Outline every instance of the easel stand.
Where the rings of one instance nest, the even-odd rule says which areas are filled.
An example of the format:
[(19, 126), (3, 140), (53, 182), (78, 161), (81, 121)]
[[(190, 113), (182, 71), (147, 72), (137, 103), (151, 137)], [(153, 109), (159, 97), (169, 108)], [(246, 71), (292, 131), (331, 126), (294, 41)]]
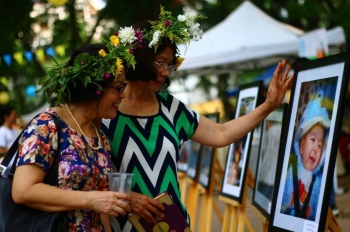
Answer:
[(269, 222), (267, 218), (260, 212), (254, 207), (253, 208), (254, 212), (261, 218), (263, 222), (262, 225), (262, 232), (268, 232)]
[[(223, 216), (217, 204), (214, 199), (214, 195), (215, 187), (217, 182), (215, 177), (217, 176), (215, 175), (220, 175), (221, 179), (223, 175), (223, 171), (216, 157), (216, 149), (214, 150), (213, 159), (213, 163), (211, 169), (210, 181), (208, 185), (208, 189), (204, 188), (201, 184), (197, 184), (200, 191), (201, 194), (202, 192), (201, 208), (199, 220), (199, 230), (197, 231), (204, 232), (211, 232), (212, 215), (213, 209), (213, 207), (218, 217), (220, 222), (223, 223)], [(221, 184), (220, 187), (221, 189)]]
[(247, 217), (246, 212), (246, 201), (248, 189), (248, 186), (252, 188), (253, 190), (254, 186), (254, 177), (250, 169), (247, 170), (247, 175), (246, 180), (244, 186), (243, 194), (241, 203), (238, 202), (223, 196), (219, 196), (219, 200), (220, 200), (226, 203), (226, 206), (224, 218), (222, 230), (222, 232), (228, 232), (226, 231), (235, 232), (233, 231), (243, 232), (244, 230), (244, 226), (246, 225), (250, 232), (254, 232), (254, 231)]
[(197, 214), (198, 204), (199, 199), (199, 195), (201, 192), (198, 183), (192, 179), (186, 176), (186, 181), (189, 186), (188, 192), (187, 203), (186, 202), (188, 212), (190, 216), (191, 220), (191, 230), (194, 231), (195, 231), (196, 218)]
[[(223, 222), (223, 216), (218, 206), (214, 200), (215, 187), (221, 188), (221, 179), (224, 173), (221, 167), (219, 162), (216, 157), (216, 148), (213, 153), (213, 163), (211, 169), (210, 181), (208, 184), (208, 190), (196, 181), (186, 176), (179, 177), (183, 183), (180, 184), (181, 192), (186, 194), (187, 197), (181, 196), (186, 204), (188, 212), (191, 218), (191, 230), (194, 231), (197, 223), (197, 214), (199, 206), (199, 201), (201, 200), (199, 217), (198, 222), (199, 227), (197, 231), (204, 232), (211, 232), (212, 213), (214, 209), (221, 223)], [(216, 176), (220, 177), (218, 181)]]
[(342, 232), (342, 229), (340, 228), (338, 223), (335, 217), (331, 208), (330, 207), (328, 208), (327, 219), (326, 227), (325, 231), (328, 232), (326, 231), (335, 232)]
[(186, 179), (186, 173), (184, 172), (178, 172), (178, 177), (179, 185), (181, 193), (181, 198), (182, 202), (186, 202), (186, 197), (187, 187), (188, 183)]

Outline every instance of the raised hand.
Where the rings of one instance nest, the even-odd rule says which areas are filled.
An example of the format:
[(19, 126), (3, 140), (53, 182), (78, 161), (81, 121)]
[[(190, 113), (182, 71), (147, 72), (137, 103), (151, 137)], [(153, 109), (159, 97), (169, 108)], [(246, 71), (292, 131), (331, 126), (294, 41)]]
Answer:
[(279, 106), (283, 100), (284, 97), (287, 89), (290, 88), (294, 78), (294, 75), (292, 75), (288, 78), (290, 67), (291, 66), (287, 65), (285, 60), (281, 60), (283, 61), (279, 62), (273, 76), (272, 80), (268, 89), (267, 96), (265, 102), (270, 107), (274, 109), (275, 108)]

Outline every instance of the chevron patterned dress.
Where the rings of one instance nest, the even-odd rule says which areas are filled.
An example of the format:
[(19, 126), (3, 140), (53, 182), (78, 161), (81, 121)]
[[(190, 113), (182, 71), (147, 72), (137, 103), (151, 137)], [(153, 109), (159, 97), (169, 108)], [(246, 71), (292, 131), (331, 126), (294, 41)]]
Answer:
[[(160, 106), (158, 114), (151, 116), (136, 116), (126, 115), (118, 111), (116, 119), (103, 119), (102, 129), (109, 140), (112, 152), (112, 160), (118, 172), (134, 173), (132, 191), (141, 193), (153, 198), (162, 192), (167, 191), (172, 197), (177, 206), (181, 209), (185, 218), (189, 219), (186, 209), (181, 201), (181, 195), (177, 175), (177, 163), (179, 159), (179, 151), (184, 142), (190, 138), (194, 134), (199, 122), (199, 114), (168, 93), (157, 93), (156, 96)], [(135, 231), (127, 220), (126, 216), (120, 216), (116, 218), (118, 222), (111, 222), (115, 231), (119, 230), (124, 232)], [(117, 227), (113, 224), (118, 224)]]

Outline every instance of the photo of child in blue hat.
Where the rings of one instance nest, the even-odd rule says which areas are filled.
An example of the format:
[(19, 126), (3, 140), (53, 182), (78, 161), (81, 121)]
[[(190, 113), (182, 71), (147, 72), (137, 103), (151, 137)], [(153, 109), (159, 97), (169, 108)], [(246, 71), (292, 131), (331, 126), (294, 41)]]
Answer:
[(320, 191), (324, 164), (325, 160), (324, 144), (329, 131), (330, 123), (329, 114), (326, 108), (322, 106), (322, 101), (324, 97), (324, 93), (321, 89), (316, 95), (315, 98), (308, 103), (300, 120), (299, 125), (295, 133), (293, 144), (294, 153), (291, 153), (289, 159), (287, 175), (283, 195), (281, 209), (281, 213), (287, 214), (293, 216), (315, 221), (316, 214)]

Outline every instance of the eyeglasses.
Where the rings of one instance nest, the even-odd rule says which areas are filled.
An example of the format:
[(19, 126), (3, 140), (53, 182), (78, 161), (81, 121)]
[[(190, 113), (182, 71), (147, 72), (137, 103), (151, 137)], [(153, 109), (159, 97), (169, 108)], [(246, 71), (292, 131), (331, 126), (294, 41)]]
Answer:
[(126, 87), (127, 83), (123, 83), (122, 85), (118, 86), (108, 86), (111, 88), (115, 89), (119, 94), (123, 93)]
[(162, 69), (167, 69), (169, 72), (170, 73), (174, 72), (176, 68), (176, 65), (167, 65), (169, 64), (154, 61), (154, 63), (158, 65), (158, 66), (164, 68)]

